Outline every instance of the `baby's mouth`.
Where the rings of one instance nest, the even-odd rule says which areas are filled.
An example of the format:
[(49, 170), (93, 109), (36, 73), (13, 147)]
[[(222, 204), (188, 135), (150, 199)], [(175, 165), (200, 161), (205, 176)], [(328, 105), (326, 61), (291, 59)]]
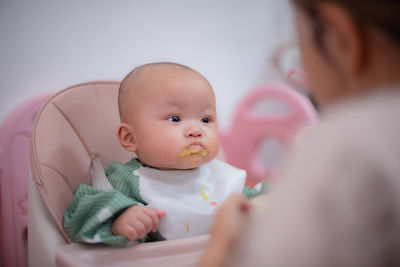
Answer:
[(189, 149), (187, 150), (192, 150), (197, 151), (204, 150), (204, 146), (200, 143), (193, 143), (185, 148)]
[(203, 144), (196, 142), (195, 142), (183, 148), (181, 152), (180, 157), (185, 157), (187, 156), (192, 158), (192, 160), (196, 157), (200, 156), (204, 156), (203, 157), (207, 155), (207, 151)]

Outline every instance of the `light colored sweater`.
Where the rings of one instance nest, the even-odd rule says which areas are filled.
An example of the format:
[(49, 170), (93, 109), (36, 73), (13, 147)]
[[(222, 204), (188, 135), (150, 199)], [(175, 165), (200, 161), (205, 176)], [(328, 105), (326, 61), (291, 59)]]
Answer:
[(333, 107), (324, 114), (322, 121), (299, 146), (281, 174), (278, 183), (270, 196), (268, 204), (263, 212), (253, 214), (248, 227), (241, 237), (240, 242), (230, 257), (232, 261), (228, 266), (269, 266), (290, 267), (344, 266), (348, 267), (361, 266), (400, 266), (400, 88), (390, 91), (366, 96), (354, 102), (347, 102)]

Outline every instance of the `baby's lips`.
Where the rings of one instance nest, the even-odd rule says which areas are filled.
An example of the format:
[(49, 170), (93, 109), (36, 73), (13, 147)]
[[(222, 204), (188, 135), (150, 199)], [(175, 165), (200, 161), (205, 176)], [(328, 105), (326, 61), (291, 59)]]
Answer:
[(187, 147), (188, 148), (186, 149), (199, 151), (205, 148), (204, 147), (203, 145), (199, 143), (194, 143), (196, 144), (192, 144)]

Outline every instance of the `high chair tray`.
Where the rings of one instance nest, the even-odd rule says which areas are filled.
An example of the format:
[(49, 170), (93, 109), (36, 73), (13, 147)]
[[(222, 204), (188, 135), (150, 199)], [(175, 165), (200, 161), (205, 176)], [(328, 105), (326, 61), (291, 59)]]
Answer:
[(75, 243), (64, 246), (59, 249), (56, 254), (56, 267), (62, 267), (111, 266), (119, 267), (132, 266), (138, 267), (143, 266), (147, 267), (159, 264), (164, 267), (195, 266), (199, 261), (204, 248), (208, 239), (208, 234), (190, 238), (177, 240), (163, 241), (133, 245), (123, 248), (115, 248), (103, 246), (94, 246)]

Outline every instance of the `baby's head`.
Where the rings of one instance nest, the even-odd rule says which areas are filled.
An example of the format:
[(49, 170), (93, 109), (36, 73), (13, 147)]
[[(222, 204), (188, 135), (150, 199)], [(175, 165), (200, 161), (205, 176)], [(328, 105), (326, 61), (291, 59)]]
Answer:
[(121, 83), (118, 100), (121, 122), (118, 129), (118, 137), (121, 144), (128, 151), (135, 152), (141, 162), (150, 166), (163, 169), (190, 169), (209, 162), (216, 157), (219, 149), (219, 144), (215, 102), (215, 97), (211, 85), (201, 74), (187, 66), (167, 62), (147, 64), (136, 68), (129, 73)]

